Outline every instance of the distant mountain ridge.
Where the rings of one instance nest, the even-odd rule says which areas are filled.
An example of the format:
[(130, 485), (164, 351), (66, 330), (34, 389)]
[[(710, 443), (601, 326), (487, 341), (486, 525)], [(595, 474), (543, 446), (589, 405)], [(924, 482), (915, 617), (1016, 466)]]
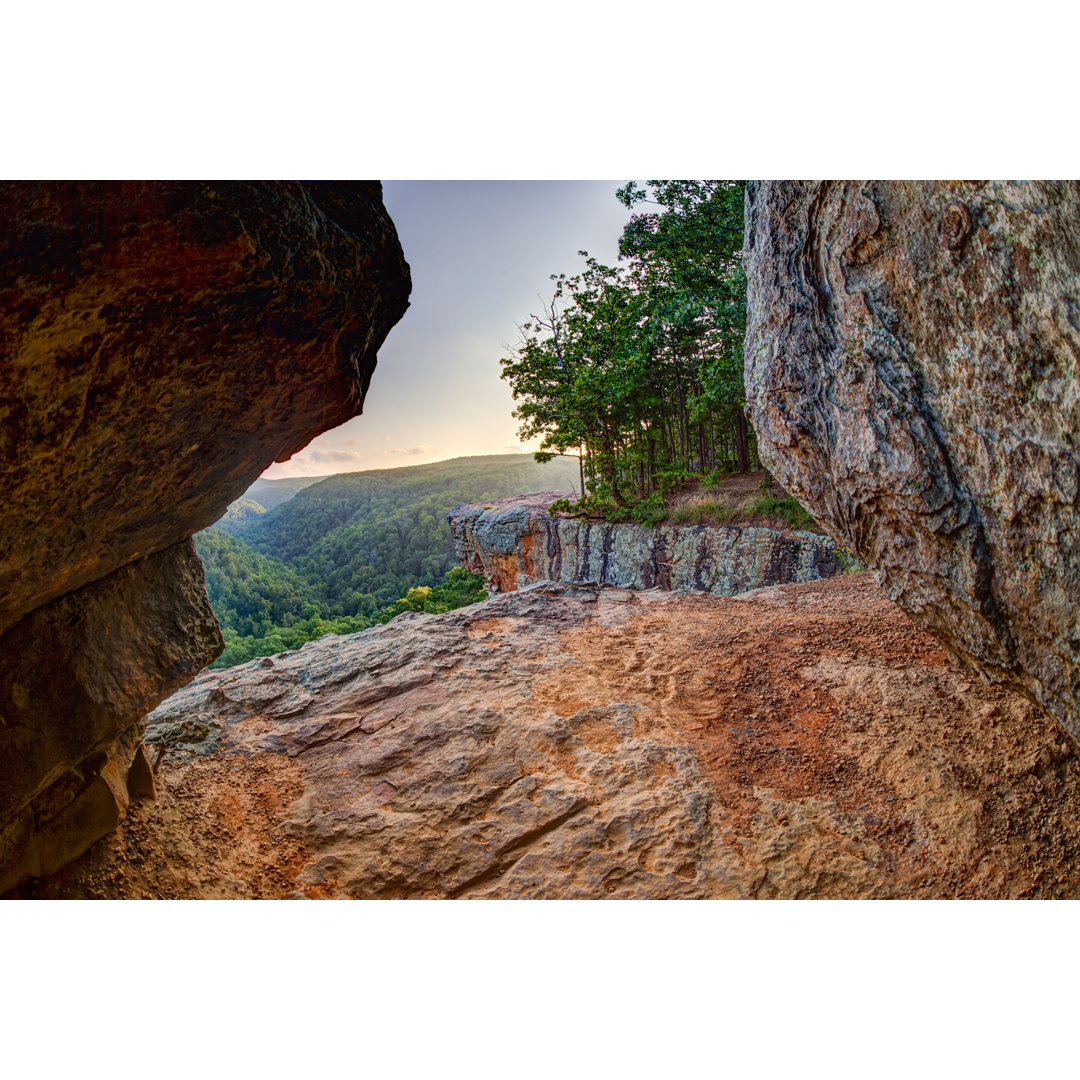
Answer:
[(252, 500), (263, 506), (266, 510), (270, 510), (292, 498), (300, 491), (327, 478), (325, 475), (315, 477), (291, 477), (276, 479), (258, 479), (245, 492), (242, 498)]
[(480, 501), (533, 491), (571, 488), (577, 476), (577, 460), (562, 458), (541, 466), (528, 454), (454, 458), (444, 462), (382, 470), (338, 474), (309, 485), (266, 514), (234, 523), (230, 531), (260, 554), (280, 560), (314, 585), (321, 606), (336, 615), (371, 614), (416, 585), (436, 585), (456, 562), (452, 537), (445, 519), (446, 511), (464, 501)]
[[(333, 487), (346, 490), (362, 478), (389, 478), (438, 467), (443, 475), (450, 475), (456, 472), (470, 472), (478, 466), (515, 464), (536, 465), (531, 454), (495, 454), (487, 455), (462, 456), (428, 464), (349, 472), (311, 477), (261, 478), (253, 483), (232, 506), (246, 499), (256, 502), (269, 511), (308, 489), (332, 481), (337, 483), (314, 494), (318, 497), (329, 494)], [(577, 467), (572, 458), (557, 458), (550, 464), (558, 470), (560, 465), (572, 469), (573, 486), (577, 486)]]

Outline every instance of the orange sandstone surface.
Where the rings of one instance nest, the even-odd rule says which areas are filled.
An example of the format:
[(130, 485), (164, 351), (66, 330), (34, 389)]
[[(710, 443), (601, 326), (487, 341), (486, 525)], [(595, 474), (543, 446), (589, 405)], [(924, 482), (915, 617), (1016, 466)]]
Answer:
[[(1073, 897), (1080, 893), (1080, 787), (1075, 749), (1053, 719), (1023, 697), (950, 666), (945, 653), (888, 600), (868, 573), (725, 596), (544, 584), (440, 616), (407, 615), (362, 634), (313, 642), (296, 652), (201, 676), (151, 717), (174, 740), (157, 773), (158, 799), (135, 806), (120, 828), (62, 873), (24, 888), (21, 895), (46, 897), (939, 898)], [(182, 734), (200, 726), (216, 749), (200, 755)]]

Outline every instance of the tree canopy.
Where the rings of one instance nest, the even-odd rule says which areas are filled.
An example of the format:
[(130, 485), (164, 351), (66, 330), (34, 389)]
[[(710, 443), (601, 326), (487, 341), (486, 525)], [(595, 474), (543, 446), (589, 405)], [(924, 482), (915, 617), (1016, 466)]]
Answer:
[(744, 181), (652, 181), (644, 189), (631, 182), (616, 195), (633, 214), (620, 239), (620, 266), (606, 266), (584, 252), (587, 268), (577, 275), (553, 274), (552, 297), (521, 326), (521, 343), (502, 361), (502, 377), (511, 384), (522, 438), (541, 438), (541, 454), (579, 452), (590, 495), (622, 505), (663, 491), (673, 478), (723, 468), (746, 472), (757, 461), (744, 413), (742, 346), (746, 320), (746, 283), (741, 263)]

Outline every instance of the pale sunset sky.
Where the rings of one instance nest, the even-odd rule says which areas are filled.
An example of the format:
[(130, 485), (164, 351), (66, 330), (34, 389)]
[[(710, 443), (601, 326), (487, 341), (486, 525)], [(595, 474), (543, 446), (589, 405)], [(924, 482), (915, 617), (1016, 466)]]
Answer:
[(626, 180), (606, 181), (383, 181), (384, 200), (398, 232), (414, 281), (409, 308), (383, 344), (361, 416), (317, 438), (285, 464), (274, 464), (263, 474), (266, 478), (337, 473), (424, 463), (465, 455), (503, 453), (538, 447), (519, 443), (509, 387), (500, 378), (499, 360), (519, 339), (518, 327), (551, 291), (550, 273), (576, 273), (585, 263), (576, 253), (583, 249), (608, 264), (616, 262), (619, 236), (630, 214), (614, 196)]

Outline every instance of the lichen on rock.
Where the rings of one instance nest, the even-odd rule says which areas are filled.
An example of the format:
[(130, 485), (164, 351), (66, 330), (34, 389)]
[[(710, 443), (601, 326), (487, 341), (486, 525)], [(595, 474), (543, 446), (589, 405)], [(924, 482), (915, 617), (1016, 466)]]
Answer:
[(545, 492), (457, 506), (447, 513), (459, 561), (469, 570), (482, 576), (489, 591), (507, 592), (539, 581), (592, 582), (636, 589), (694, 590), (720, 595), (732, 595), (763, 586), (822, 579), (852, 567), (852, 560), (828, 537), (802, 530), (782, 531), (752, 525), (734, 526), (691, 525), (641, 526), (631, 523), (611, 523), (549, 516), (548, 507), (567, 492)]

